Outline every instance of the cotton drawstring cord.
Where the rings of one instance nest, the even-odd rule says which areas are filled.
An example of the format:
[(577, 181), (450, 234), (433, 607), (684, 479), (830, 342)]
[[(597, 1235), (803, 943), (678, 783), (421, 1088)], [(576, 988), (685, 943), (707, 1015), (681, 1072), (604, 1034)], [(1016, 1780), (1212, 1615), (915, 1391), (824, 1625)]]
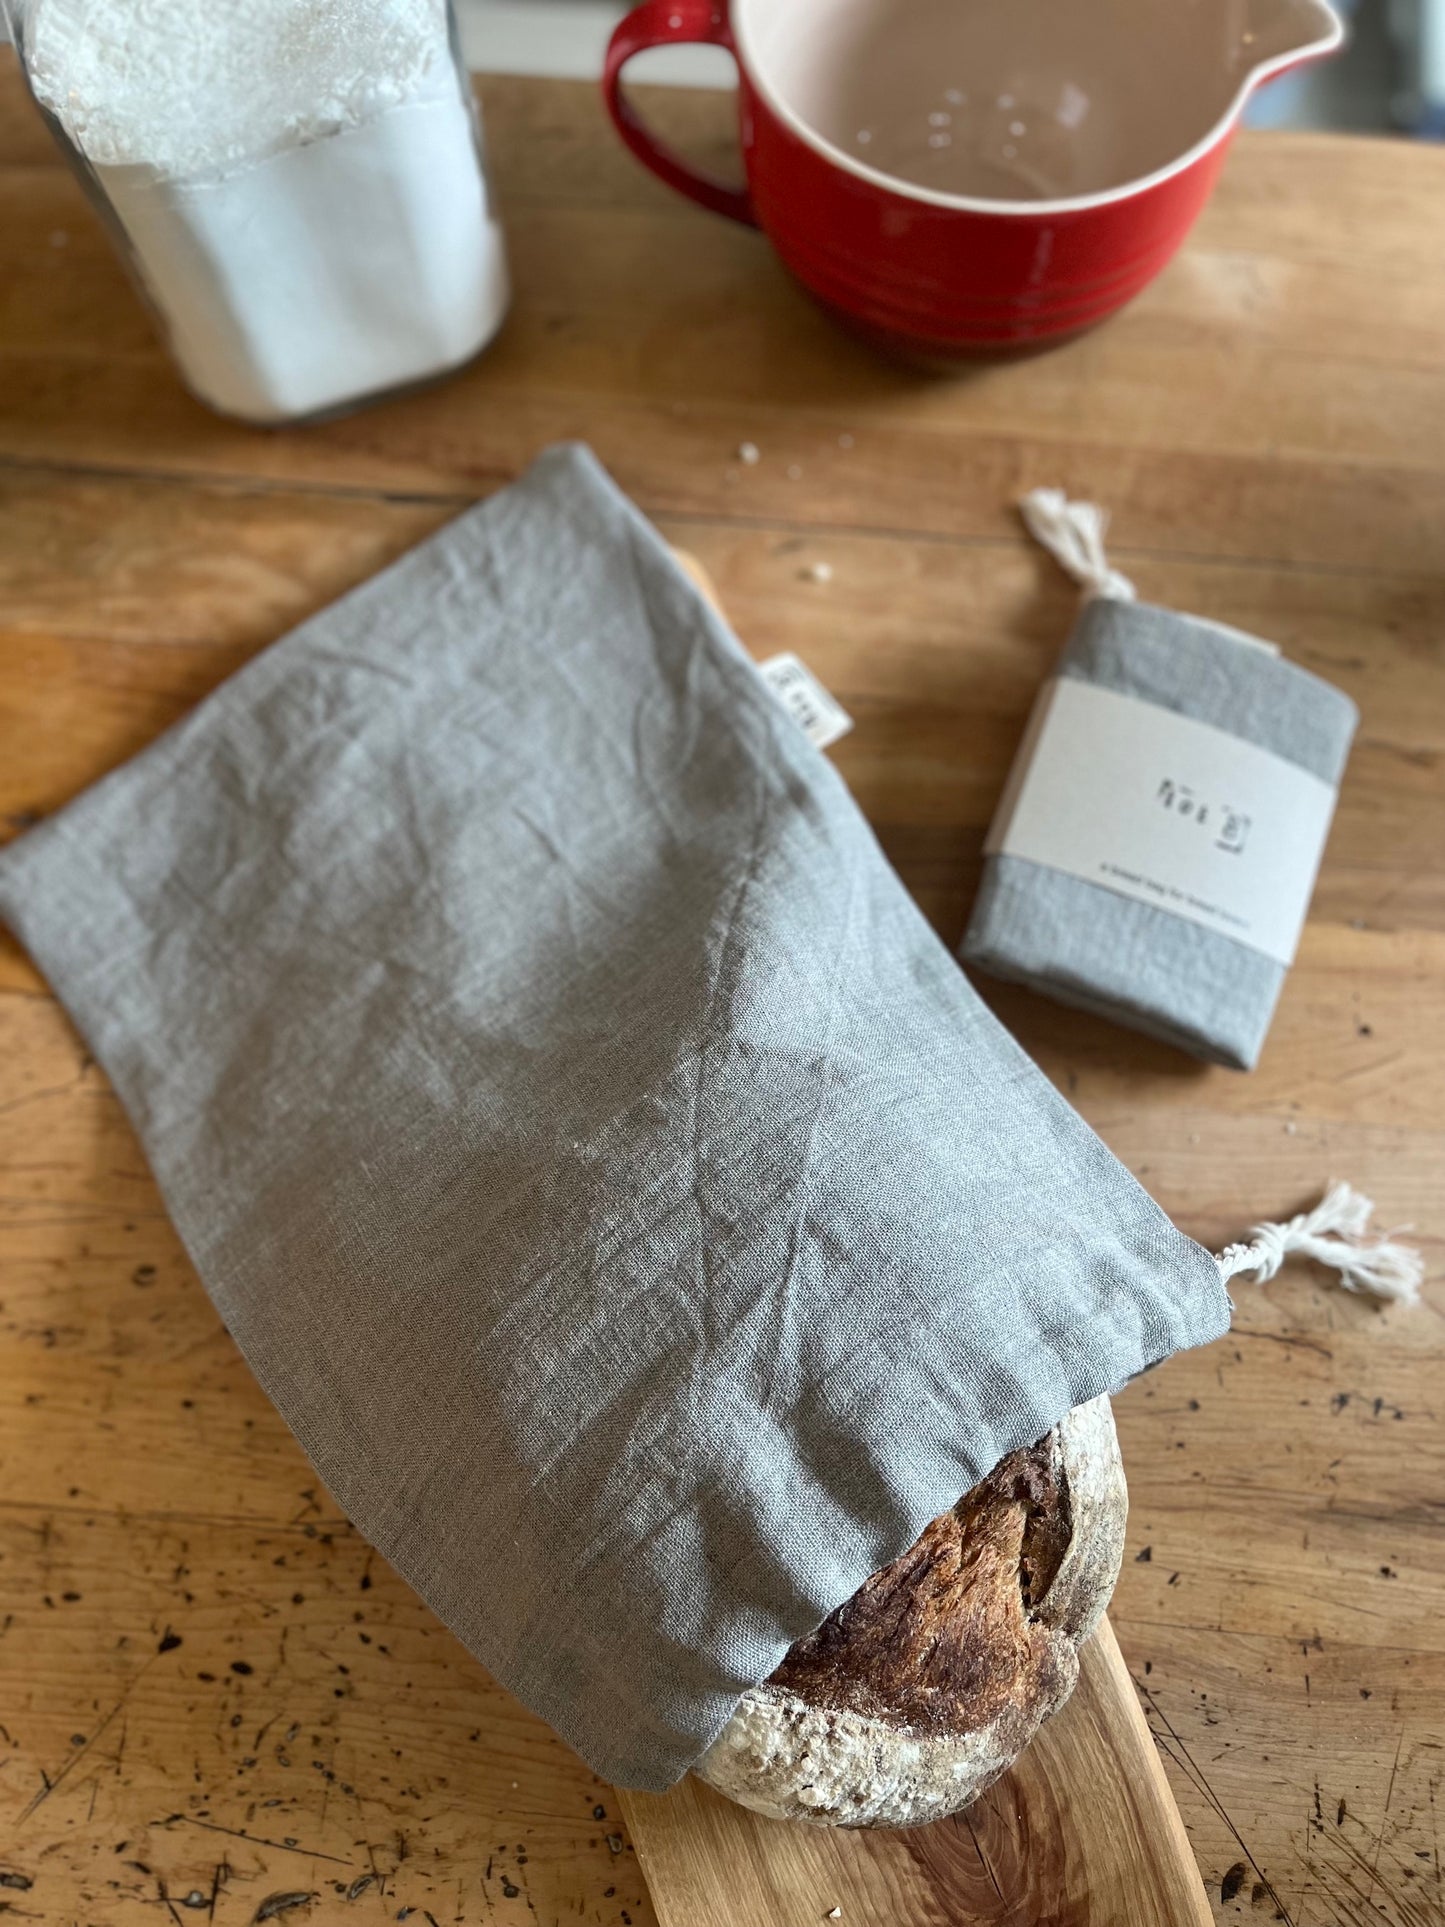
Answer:
[(1335, 1181), (1316, 1207), (1283, 1223), (1266, 1222), (1253, 1226), (1248, 1243), (1233, 1244), (1215, 1258), (1223, 1281), (1248, 1272), (1261, 1285), (1276, 1275), (1287, 1257), (1298, 1253), (1337, 1271), (1343, 1287), (1389, 1301), (1411, 1304), (1417, 1302), (1425, 1268), (1420, 1252), (1387, 1236), (1368, 1239), (1366, 1235), (1374, 1207), (1370, 1199), (1343, 1182)]
[(1030, 533), (1083, 589), (1086, 596), (1128, 601), (1136, 599), (1134, 583), (1110, 566), (1103, 542), (1109, 518), (1104, 510), (1090, 502), (1070, 501), (1060, 489), (1036, 488), (1020, 498), (1019, 509)]

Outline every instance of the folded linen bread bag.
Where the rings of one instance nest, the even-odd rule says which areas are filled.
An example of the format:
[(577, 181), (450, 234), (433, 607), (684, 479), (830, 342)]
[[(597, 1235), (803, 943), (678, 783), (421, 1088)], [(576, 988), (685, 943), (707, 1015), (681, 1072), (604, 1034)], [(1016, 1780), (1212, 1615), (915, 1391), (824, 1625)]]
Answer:
[(1105, 519), (1096, 507), (1041, 488), (1020, 503), (1030, 531), (1083, 586), (1086, 596), (1051, 679), (1042, 689), (985, 844), (984, 874), (960, 953), (963, 962), (1161, 1040), (1208, 1062), (1248, 1071), (1257, 1063), (1298, 942), (1359, 716), (1348, 695), (1282, 656), (1274, 645), (1225, 625), (1137, 601), (1132, 583), (1109, 566), (1102, 543)]
[[(1178, 1232), (991, 1018), (888, 866), (839, 777), (774, 701), (734, 639), (586, 450), (568, 447), (254, 660), (156, 744), (0, 855), (0, 908), (72, 1012), (135, 1122), (180, 1233), (222, 1316), (339, 1503), (489, 1669), (612, 1780), (657, 1790), (695, 1763), (782, 1660), (916, 1541), (945, 1557), (958, 1497), (985, 1482), (968, 1520), (995, 1551), (1035, 1516), (1117, 1507), (1106, 1393), (1142, 1368), (1224, 1330), (1228, 1307), (1214, 1258)], [(1078, 1636), (1099, 1605), (1061, 1599), (1079, 1576), (1063, 1541), (1033, 1548)], [(851, 1818), (918, 1817), (876, 1788)]]

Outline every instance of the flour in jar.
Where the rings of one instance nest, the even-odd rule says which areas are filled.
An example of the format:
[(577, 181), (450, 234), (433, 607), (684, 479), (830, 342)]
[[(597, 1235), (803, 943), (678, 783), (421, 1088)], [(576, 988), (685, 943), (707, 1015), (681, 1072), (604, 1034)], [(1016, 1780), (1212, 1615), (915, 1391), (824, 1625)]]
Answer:
[(91, 169), (125, 234), (183, 372), (198, 394), (225, 412), (271, 422), (312, 415), (443, 372), (473, 356), (496, 333), (508, 301), (508, 280), (501, 231), (490, 210), (471, 101), (453, 54), (444, 0), (34, 0), (22, 28), (31, 87)]

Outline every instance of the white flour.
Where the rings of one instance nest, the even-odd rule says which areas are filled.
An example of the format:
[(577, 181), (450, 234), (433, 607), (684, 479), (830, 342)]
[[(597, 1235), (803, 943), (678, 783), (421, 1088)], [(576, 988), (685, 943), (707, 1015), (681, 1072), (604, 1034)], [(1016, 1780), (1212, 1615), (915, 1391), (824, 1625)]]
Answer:
[(190, 385), (216, 407), (260, 422), (309, 415), (443, 371), (471, 357), (498, 328), (509, 296), (500, 230), (490, 215), (470, 118), (451, 55), (445, 0), (33, 0), (24, 36), (32, 87), (92, 167), (126, 232)]

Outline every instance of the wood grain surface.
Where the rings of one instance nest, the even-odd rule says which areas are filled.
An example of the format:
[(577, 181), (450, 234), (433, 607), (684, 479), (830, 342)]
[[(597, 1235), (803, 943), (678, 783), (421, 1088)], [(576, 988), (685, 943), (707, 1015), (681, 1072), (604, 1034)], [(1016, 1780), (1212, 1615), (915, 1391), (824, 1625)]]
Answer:
[[(1445, 151), (1314, 136), (1244, 137), (1190, 249), (1127, 315), (1054, 355), (932, 383), (871, 360), (808, 307), (756, 239), (673, 201), (615, 148), (588, 89), (559, 82), (487, 82), (484, 105), (519, 280), (516, 310), (494, 352), (447, 386), (319, 428), (267, 435), (216, 420), (182, 393), (74, 183), (6, 74), (0, 72), (0, 818), (13, 833), (140, 747), (258, 648), (513, 474), (550, 438), (584, 436), (668, 536), (698, 554), (755, 653), (797, 648), (858, 719), (834, 755), (913, 891), (951, 944), (976, 886), (983, 832), (1031, 698), (1070, 622), (1072, 593), (1021, 535), (1009, 503), (1023, 486), (1054, 482), (1111, 506), (1115, 556), (1149, 597), (1260, 631), (1354, 695), (1364, 715), (1310, 925), (1259, 1072), (1220, 1072), (1021, 992), (981, 988), (1043, 1066), (1187, 1230), (1213, 1245), (1307, 1200), (1332, 1172), (1372, 1190), (1388, 1223), (1414, 1222), (1433, 1271), (1421, 1311), (1378, 1310), (1303, 1270), (1239, 1291), (1232, 1336), (1137, 1383), (1117, 1403), (1134, 1511), (1114, 1622), (1218, 1917), (1334, 1927), (1428, 1927), (1445, 1921), (1439, 1833), (1445, 1730), (1441, 1240), (1445, 1181), (1445, 393)], [(349, 1920), (654, 1927), (615, 1797), (490, 1683), (342, 1521), (248, 1375), (188, 1267), (118, 1105), (24, 956), (7, 942), (0, 959), (0, 1902), (19, 1920), (90, 1924)], [(668, 93), (658, 109), (714, 150), (727, 144), (726, 103)]]
[(1185, 1832), (1113, 1631), (1106, 1619), (1081, 1654), (1080, 1681), (1071, 1699), (1006, 1777), (959, 1816), (921, 1828), (898, 1831), (846, 1831), (764, 1820), (726, 1800), (692, 1777), (665, 1795), (623, 1794), (621, 1800), (662, 1927), (789, 1927), (836, 1916), (859, 1927), (1037, 1927), (1110, 1927), (1133, 1921), (1156, 1927), (1209, 1927), (1211, 1915)]

